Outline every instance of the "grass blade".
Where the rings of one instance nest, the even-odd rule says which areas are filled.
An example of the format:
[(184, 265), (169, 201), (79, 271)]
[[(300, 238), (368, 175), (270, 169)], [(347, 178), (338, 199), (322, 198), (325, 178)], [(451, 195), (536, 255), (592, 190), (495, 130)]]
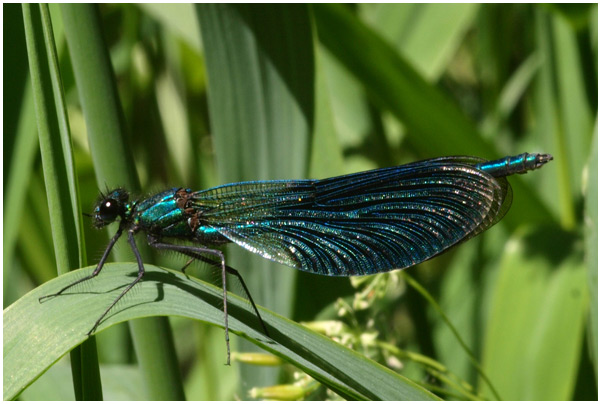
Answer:
[[(43, 285), (26, 295), (5, 310), (3, 315), (4, 355), (4, 399), (12, 399), (53, 363), (87, 338), (86, 333), (94, 319), (138, 273), (134, 263), (107, 264), (100, 275), (92, 281), (77, 286), (73, 292), (47, 301), (43, 304), (37, 303), (39, 297), (81, 278), (92, 271), (92, 267), (70, 272)], [(436, 397), (407, 379), (320, 335), (265, 309), (259, 308), (272, 338), (265, 337), (249, 303), (230, 293), (228, 297), (231, 331), (284, 358), (348, 399), (407, 400), (428, 400)], [(145, 278), (126, 299), (120, 301), (113, 311), (97, 329), (101, 332), (116, 323), (149, 316), (181, 316), (223, 326), (222, 293), (221, 288), (187, 277), (181, 273), (147, 265)], [(223, 359), (225, 362), (225, 341), (223, 347)]]
[[(25, 22), (33, 90), (45, 181), (58, 273), (63, 273), (80, 266), (85, 261), (76, 180), (66, 112), (53, 34), (47, 5), (25, 5), (23, 9)], [(71, 355), (74, 378), (75, 395), (78, 399), (93, 400), (103, 399), (94, 338), (79, 349), (74, 350)]]

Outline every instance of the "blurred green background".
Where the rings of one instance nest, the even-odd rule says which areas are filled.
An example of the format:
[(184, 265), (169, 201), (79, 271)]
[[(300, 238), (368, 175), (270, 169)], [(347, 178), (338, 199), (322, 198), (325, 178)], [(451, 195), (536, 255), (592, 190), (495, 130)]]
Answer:
[[(597, 400), (597, 38), (597, 5), (476, 5), (299, 5), (281, 6), (142, 5), (50, 6), (73, 148), (79, 206), (89, 214), (100, 190), (125, 185), (141, 197), (171, 186), (202, 189), (228, 182), (261, 179), (320, 178), (445, 155), (475, 155), (491, 159), (527, 152), (550, 152), (555, 160), (539, 171), (509, 178), (514, 190), (513, 208), (497, 226), (446, 254), (407, 270), (432, 294), (474, 354), (503, 400)], [(234, 246), (228, 248), (228, 263), (241, 271), (256, 302), (296, 321), (335, 320), (347, 327), (336, 337), (447, 399), (495, 398), (437, 311), (399, 276), (353, 286), (349, 280), (308, 275), (262, 260)], [(57, 276), (57, 250), (51, 226), (47, 191), (48, 173), (43, 169), (37, 133), (40, 118), (34, 107), (21, 5), (4, 5), (4, 309), (39, 285)], [(186, 399), (201, 400), (245, 398), (251, 388), (292, 382), (291, 367), (264, 368), (240, 363), (223, 367), (223, 330), (180, 318), (169, 318)], [(147, 380), (138, 369), (145, 364), (130, 337), (131, 330), (123, 323), (96, 336), (104, 399), (152, 399)], [(74, 399), (68, 360), (62, 359), (19, 396), (24, 400)], [(111, 91), (94, 70), (102, 66), (91, 49), (106, 49), (113, 69), (107, 76), (118, 93), (115, 123), (112, 128), (95, 100), (110, 97)], [(97, 263), (111, 232), (93, 230), (84, 218), (85, 265)], [(447, 367), (441, 374), (454, 376), (453, 382), (415, 360), (366, 342), (362, 335), (435, 360)], [(87, 38), (80, 13), (85, 13), (103, 29), (98, 44)], [(186, 259), (156, 253), (148, 262), (178, 270)], [(198, 264), (191, 273), (213, 282), (220, 277)], [(119, 261), (134, 261), (123, 241), (116, 247)], [(332, 397), (322, 388), (300, 392), (313, 399)], [(233, 350), (250, 351), (253, 345), (232, 337)], [(124, 149), (116, 149), (110, 138), (115, 136)], [(459, 380), (474, 388), (457, 387)]]

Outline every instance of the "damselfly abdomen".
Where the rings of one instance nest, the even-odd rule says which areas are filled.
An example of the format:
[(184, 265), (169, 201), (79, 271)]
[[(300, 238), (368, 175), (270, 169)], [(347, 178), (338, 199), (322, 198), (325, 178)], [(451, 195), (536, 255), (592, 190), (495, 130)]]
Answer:
[[(265, 258), (305, 271), (321, 275), (340, 276), (366, 275), (409, 267), (431, 258), (489, 228), (503, 217), (511, 205), (512, 191), (505, 177), (537, 169), (552, 159), (551, 154), (524, 154), (492, 161), (467, 156), (442, 157), (389, 168), (379, 169), (320, 180), (255, 181), (230, 184), (197, 192), (186, 188), (173, 188), (142, 200), (130, 201), (128, 193), (122, 189), (116, 189), (100, 197), (93, 214), (94, 225), (100, 228), (117, 220), (121, 223), (93, 273), (47, 297), (59, 295), (71, 287), (98, 275), (115, 243), (125, 230), (138, 264), (138, 276), (122, 292), (98, 319), (88, 334), (92, 333), (111, 309), (144, 275), (144, 266), (134, 240), (134, 233), (145, 232), (150, 245), (158, 249), (172, 250), (221, 268), (222, 276), (226, 342), (229, 362), (229, 338), (227, 308), (226, 273), (234, 274), (240, 281), (259, 319), (260, 315), (243, 280), (236, 270), (226, 265), (223, 253), (215, 247), (232, 242)], [(193, 241), (196, 246), (165, 243), (164, 239)]]

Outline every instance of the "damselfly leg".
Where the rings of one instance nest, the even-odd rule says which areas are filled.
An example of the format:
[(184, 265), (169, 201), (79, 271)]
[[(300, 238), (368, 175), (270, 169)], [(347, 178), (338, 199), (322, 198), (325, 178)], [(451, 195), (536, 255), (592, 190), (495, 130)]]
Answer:
[(64, 287), (56, 293), (48, 295), (43, 296), (39, 298), (39, 302), (49, 298), (59, 296), (72, 287), (76, 285), (91, 279), (95, 277), (99, 274), (103, 267), (109, 255), (111, 250), (117, 241), (120, 237), (123, 230), (121, 225), (117, 232), (112, 238), (104, 253), (92, 274), (76, 281)]
[[(196, 246), (190, 246), (173, 244), (160, 242), (152, 236), (148, 236), (149, 245), (158, 249), (176, 251), (192, 258), (209, 264), (212, 266), (221, 268), (222, 274), (223, 301), (224, 313), (225, 335), (227, 350), (227, 365), (230, 364), (229, 327), (228, 322), (227, 299), (227, 290), (226, 273), (236, 276), (242, 286), (244, 291), (250, 302), (254, 311), (257, 316), (262, 327), (266, 335), (269, 336), (268, 330), (244, 281), (241, 275), (237, 270), (225, 264), (225, 258), (222, 251), (214, 249)], [(211, 260), (202, 254), (208, 255), (212, 255), (218, 258), (218, 261)], [(192, 261), (188, 261), (183, 269), (189, 265)]]

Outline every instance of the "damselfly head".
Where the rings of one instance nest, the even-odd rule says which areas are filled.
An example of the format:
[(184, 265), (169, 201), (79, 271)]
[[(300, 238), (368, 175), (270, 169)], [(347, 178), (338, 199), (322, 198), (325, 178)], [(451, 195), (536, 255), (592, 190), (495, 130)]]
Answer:
[(100, 197), (94, 209), (93, 215), (94, 225), (97, 228), (101, 228), (115, 221), (119, 217), (123, 218), (125, 215), (129, 199), (129, 195), (127, 191), (121, 188), (118, 188), (107, 193), (107, 195), (100, 194)]

